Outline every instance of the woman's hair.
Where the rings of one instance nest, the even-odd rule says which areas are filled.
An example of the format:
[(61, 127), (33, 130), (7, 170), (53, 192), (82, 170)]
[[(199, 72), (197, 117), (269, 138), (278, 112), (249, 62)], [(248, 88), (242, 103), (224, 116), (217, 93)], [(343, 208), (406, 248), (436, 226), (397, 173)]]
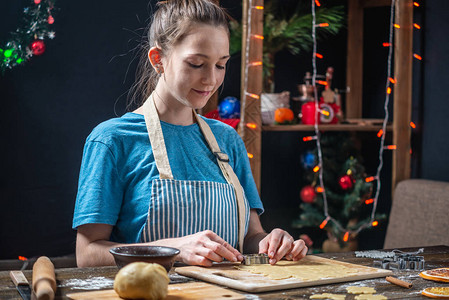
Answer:
[(219, 6), (214, 0), (169, 0), (167, 1), (159, 1), (157, 4), (158, 8), (154, 14), (149, 29), (144, 37), (140, 48), (141, 54), (140, 61), (137, 67), (136, 76), (136, 80), (129, 93), (129, 102), (128, 109), (132, 103), (140, 107), (155, 88), (159, 77), (159, 76), (153, 68), (148, 57), (148, 52), (151, 47), (158, 47), (161, 51), (163, 55), (169, 55), (170, 51), (174, 45), (181, 41), (194, 25), (199, 24), (204, 24), (218, 27), (221, 26), (229, 33), (228, 24), (228, 16), (224, 9)]

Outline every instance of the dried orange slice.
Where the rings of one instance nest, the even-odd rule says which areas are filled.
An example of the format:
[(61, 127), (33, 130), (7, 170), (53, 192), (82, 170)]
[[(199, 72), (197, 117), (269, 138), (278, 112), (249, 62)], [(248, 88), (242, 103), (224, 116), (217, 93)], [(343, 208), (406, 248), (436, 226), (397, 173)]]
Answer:
[(435, 281), (445, 282), (449, 282), (449, 268), (437, 268), (439, 269), (435, 269), (424, 271), (419, 274), (422, 278)]
[(445, 299), (449, 299), (449, 287), (429, 287), (431, 288), (427, 288), (422, 291), (422, 294), (428, 297), (432, 298)]

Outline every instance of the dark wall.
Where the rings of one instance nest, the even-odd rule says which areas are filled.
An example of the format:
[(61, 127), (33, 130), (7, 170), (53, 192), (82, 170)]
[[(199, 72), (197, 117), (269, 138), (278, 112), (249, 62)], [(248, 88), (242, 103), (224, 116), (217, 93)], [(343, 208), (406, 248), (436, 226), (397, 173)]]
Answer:
[(449, 2), (442, 0), (434, 0), (432, 1), (427, 1), (424, 9), (425, 17), (425, 38), (423, 50), (423, 73), (422, 98), (423, 102), (422, 111), (423, 124), (422, 125), (422, 170), (421, 177), (431, 179), (449, 181), (449, 157), (447, 154), (449, 150), (449, 134), (447, 128), (447, 119), (449, 115), (449, 91), (447, 84), (449, 81), (449, 74), (448, 70), (449, 62), (449, 43), (447, 38), (449, 30), (449, 20), (447, 12), (449, 9)]
[[(126, 93), (132, 83), (136, 64), (132, 50), (147, 23), (153, 1), (127, 1), (57, 1), (58, 12), (55, 16), (56, 39), (46, 42), (48, 50), (40, 57), (35, 57), (23, 67), (17, 67), (0, 76), (0, 129), (0, 162), (1, 167), (0, 188), (0, 259), (42, 255), (55, 256), (74, 252), (75, 232), (70, 228), (76, 194), (78, 175), (85, 138), (98, 123), (125, 112)], [(441, 154), (449, 151), (444, 117), (448, 115), (447, 92), (444, 84), (449, 78), (445, 69), (449, 45), (445, 35), (449, 26), (445, 14), (448, 4), (443, 0), (426, 2), (425, 15), (427, 22), (422, 43), (425, 47), (424, 60), (419, 66), (420, 76), (414, 79), (414, 86), (423, 86), (415, 112), (423, 121), (414, 137), (417, 145), (422, 145), (422, 163), (416, 163), (416, 169), (423, 171), (415, 176), (449, 181), (449, 157)], [(268, 229), (276, 224), (285, 228), (297, 214), (299, 188), (295, 178), (301, 177), (299, 156), (304, 146), (296, 142), (302, 134), (292, 133), (283, 134), (263, 133), (262, 198), (271, 212), (264, 216)], [(308, 67), (309, 59), (296, 59), (283, 53), (277, 60), (277, 90), (289, 89), (293, 92)], [(12, 30), (18, 26), (22, 8), (29, 4), (29, 0), (2, 2), (0, 12), (0, 41), (4, 41)], [(326, 62), (335, 66), (339, 89), (344, 86), (344, 52), (336, 41), (344, 37), (344, 33), (324, 46), (334, 61)], [(239, 96), (240, 57), (232, 57), (222, 96)], [(238, 1), (219, 1), (238, 18), (241, 8)], [(291, 207), (289, 218), (278, 210), (280, 206)], [(275, 195), (285, 195), (279, 203)], [(273, 185), (273, 176), (277, 184)]]
[[(40, 255), (56, 256), (75, 252), (75, 233), (71, 227), (79, 171), (84, 141), (93, 128), (101, 122), (124, 113), (126, 106), (126, 94), (133, 81), (136, 65), (134, 49), (137, 45), (150, 16), (156, 1), (57, 1), (56, 5), (59, 10), (55, 15), (54, 29), (57, 38), (46, 41), (47, 49), (42, 56), (32, 58), (24, 67), (17, 67), (0, 76), (1, 125), (0, 138), (2, 146), (0, 152), (1, 169), (0, 192), (0, 258), (15, 258), (19, 255), (30, 257)], [(2, 2), (0, 11), (1, 45), (9, 37), (9, 33), (19, 26), (23, 8), (29, 5), (29, 0)], [(232, 58), (223, 94), (234, 94), (238, 96), (239, 86), (231, 83), (233, 78), (239, 84), (240, 58)], [(241, 14), (241, 7), (237, 1), (220, 1), (237, 19)]]

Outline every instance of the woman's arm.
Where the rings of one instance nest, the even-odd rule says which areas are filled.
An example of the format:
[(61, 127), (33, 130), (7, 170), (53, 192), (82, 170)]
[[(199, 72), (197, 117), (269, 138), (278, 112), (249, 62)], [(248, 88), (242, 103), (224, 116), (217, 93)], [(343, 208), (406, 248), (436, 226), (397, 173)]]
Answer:
[(180, 250), (177, 260), (192, 265), (211, 266), (213, 262), (221, 262), (224, 258), (230, 261), (240, 261), (244, 259), (239, 252), (213, 232), (209, 230), (179, 238), (165, 239), (143, 244), (142, 243), (128, 244), (120, 244), (109, 241), (113, 226), (105, 224), (86, 224), (78, 227), (76, 249), (76, 257), (78, 267), (86, 267), (112, 265), (115, 264), (113, 256), (109, 253), (109, 249), (117, 246), (134, 245), (146, 245), (174, 247)]
[(268, 234), (262, 228), (259, 217), (255, 209), (251, 209), (250, 216), (249, 226), (247, 234), (245, 238), (244, 247), (245, 253), (266, 253), (270, 259), (270, 264), (274, 264), (284, 257), (289, 260), (297, 261), (304, 257), (307, 253), (308, 249), (303, 240), (300, 239), (295, 241), (291, 235), (282, 229), (275, 229)]

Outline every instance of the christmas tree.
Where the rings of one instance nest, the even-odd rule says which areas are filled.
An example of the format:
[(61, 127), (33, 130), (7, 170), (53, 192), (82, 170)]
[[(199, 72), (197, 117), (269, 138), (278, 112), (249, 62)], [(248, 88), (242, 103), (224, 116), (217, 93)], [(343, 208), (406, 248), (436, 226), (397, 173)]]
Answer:
[[(342, 132), (330, 132), (321, 135), (321, 144), (323, 164), (322, 168), (324, 187), (319, 187), (319, 170), (317, 156), (317, 150), (306, 152), (303, 156), (303, 164), (307, 185), (302, 188), (300, 197), (302, 201), (300, 207), (302, 212), (297, 220), (293, 221), (293, 227), (297, 228), (312, 227), (319, 227), (327, 231), (328, 235), (337, 239), (342, 248), (348, 240), (350, 232), (354, 238), (361, 228), (377, 226), (378, 222), (386, 218), (386, 214), (375, 214), (375, 222), (371, 222), (371, 215), (373, 202), (371, 198), (373, 191), (373, 183), (366, 180), (366, 174), (359, 151), (355, 146), (348, 133)], [(323, 192), (326, 196), (328, 209), (328, 213), (334, 220), (327, 218), (324, 213), (324, 207)]]

